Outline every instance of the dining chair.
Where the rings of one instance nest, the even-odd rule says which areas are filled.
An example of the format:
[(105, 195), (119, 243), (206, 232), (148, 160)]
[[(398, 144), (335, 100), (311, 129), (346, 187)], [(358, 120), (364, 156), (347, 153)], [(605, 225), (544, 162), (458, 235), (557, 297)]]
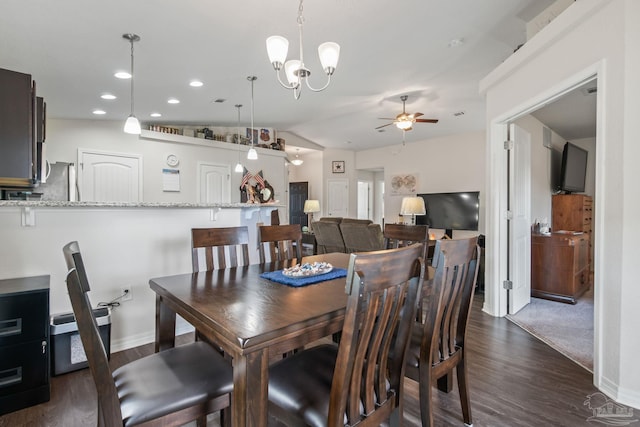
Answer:
[(422, 323), (416, 321), (409, 347), (405, 369), (405, 376), (419, 382), (419, 390), (422, 427), (434, 426), (432, 399), (432, 385), (436, 380), (440, 391), (448, 392), (452, 391), (452, 375), (455, 367), (464, 424), (472, 425), (471, 408), (466, 366), (465, 335), (479, 267), (479, 248), (476, 237), (467, 239), (437, 240), (433, 260), (435, 272), (431, 285), (424, 287), (431, 292), (425, 301), (425, 315)]
[[(180, 346), (135, 360), (112, 371), (99, 332), (88, 295), (90, 288), (78, 243), (74, 241), (64, 246), (63, 253), (69, 270), (66, 277), (67, 288), (82, 343), (98, 395), (98, 426), (125, 426), (148, 425), (179, 426), (196, 419), (198, 426), (206, 426), (206, 414), (229, 408), (233, 382), (231, 365), (209, 345), (201, 341)], [(229, 417), (221, 414), (224, 424), (229, 425)]]
[(421, 246), (417, 244), (403, 248), (351, 254), (346, 281), (347, 305), (340, 344), (323, 344), (303, 350), (272, 365), (269, 370), (269, 414), (286, 425), (334, 426), (350, 425), (377, 426), (388, 420), (395, 426), (402, 421), (403, 368), (418, 298), (423, 281), (424, 268)]
[[(258, 247), (260, 263), (279, 261), (283, 261), (295, 259), (300, 262), (302, 258), (302, 233), (300, 224), (289, 224), (285, 225), (258, 226)], [(269, 255), (270, 260), (267, 260), (267, 252)]]
[(385, 248), (396, 248), (410, 245), (416, 243), (422, 244), (424, 249), (423, 257), (426, 261), (429, 247), (429, 229), (427, 225), (414, 225), (392, 224), (385, 224), (383, 232)]
[(217, 269), (236, 267), (249, 264), (249, 235), (247, 226), (241, 226), (237, 227), (203, 228), (192, 228), (191, 232), (192, 236), (192, 262), (193, 272), (200, 271), (200, 266), (199, 253), (204, 252), (204, 255), (207, 271)]

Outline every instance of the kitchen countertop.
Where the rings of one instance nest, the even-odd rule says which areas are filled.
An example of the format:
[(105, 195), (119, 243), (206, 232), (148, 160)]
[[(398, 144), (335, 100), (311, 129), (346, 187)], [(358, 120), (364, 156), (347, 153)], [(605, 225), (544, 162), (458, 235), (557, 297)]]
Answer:
[(108, 207), (121, 208), (219, 208), (223, 209), (228, 208), (246, 208), (269, 207), (277, 208), (285, 206), (277, 203), (251, 204), (247, 203), (181, 203), (159, 202), (100, 202), (66, 201), (33, 201), (11, 200), (0, 201), (0, 207), (28, 207), (32, 208), (45, 207), (100, 208)]

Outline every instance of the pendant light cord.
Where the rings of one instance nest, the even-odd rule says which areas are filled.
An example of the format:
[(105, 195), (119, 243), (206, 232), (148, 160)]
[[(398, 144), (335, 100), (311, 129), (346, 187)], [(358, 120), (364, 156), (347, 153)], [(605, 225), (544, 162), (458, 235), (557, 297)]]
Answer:
[(130, 40), (131, 48), (131, 82), (130, 89), (131, 95), (130, 93), (131, 105), (131, 110), (130, 114), (133, 115), (134, 113), (134, 39), (133, 36)]

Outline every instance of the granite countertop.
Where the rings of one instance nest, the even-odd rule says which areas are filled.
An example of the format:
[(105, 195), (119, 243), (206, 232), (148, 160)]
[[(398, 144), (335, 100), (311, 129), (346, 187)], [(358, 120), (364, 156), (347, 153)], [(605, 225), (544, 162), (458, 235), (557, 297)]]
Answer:
[(111, 207), (118, 208), (223, 208), (250, 208), (271, 207), (276, 208), (285, 206), (277, 203), (252, 204), (244, 203), (180, 203), (158, 202), (101, 202), (55, 201), (30, 201), (4, 200), (0, 202), (0, 207), (29, 207), (33, 208), (44, 207), (100, 208), (107, 208)]

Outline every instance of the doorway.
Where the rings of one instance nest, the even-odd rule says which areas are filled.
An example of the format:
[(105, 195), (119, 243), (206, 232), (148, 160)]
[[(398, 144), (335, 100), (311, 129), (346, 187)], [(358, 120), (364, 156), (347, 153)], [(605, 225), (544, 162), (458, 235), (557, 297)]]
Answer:
[[(531, 278), (531, 256), (530, 245), (526, 248), (513, 243), (513, 237), (507, 237), (513, 228), (516, 212), (511, 211), (511, 204), (505, 195), (513, 195), (512, 186), (516, 185), (521, 173), (526, 171), (527, 166), (532, 167), (532, 195), (526, 198), (531, 202), (531, 220), (552, 225), (551, 197), (554, 193), (553, 182), (553, 166), (557, 167), (552, 160), (554, 149), (547, 135), (550, 127), (560, 141), (552, 141), (564, 145), (565, 141), (589, 140), (593, 145), (589, 155), (590, 171), (587, 175), (593, 184), (585, 186), (585, 193), (597, 200), (595, 177), (602, 166), (602, 160), (596, 157), (596, 128), (597, 116), (596, 112), (597, 86), (596, 73), (586, 78), (576, 78), (575, 82), (562, 90), (557, 91), (542, 101), (538, 101), (505, 119), (492, 125), (489, 149), (493, 158), (498, 159), (495, 155), (500, 154), (505, 163), (509, 154), (499, 153), (497, 148), (502, 145), (504, 140), (508, 140), (506, 133), (510, 123), (536, 122), (539, 129), (538, 133), (532, 136), (532, 154), (527, 164), (514, 167), (511, 174), (505, 165), (503, 170), (492, 175), (493, 182), (497, 184), (496, 178), (505, 180), (500, 186), (500, 198), (496, 201), (505, 215), (500, 215), (499, 238), (495, 233), (491, 234), (498, 242), (500, 267), (496, 272), (494, 263), (493, 277), (492, 294), (488, 299), (498, 303), (501, 315), (515, 313), (519, 307), (513, 302), (513, 290), (504, 290), (502, 282), (516, 276), (515, 272), (525, 273)], [(552, 302), (557, 310), (557, 322), (552, 326), (556, 329), (567, 328), (565, 333), (555, 334), (561, 336), (562, 344), (570, 348), (572, 340), (578, 336), (581, 330), (577, 328), (588, 322), (595, 326), (590, 329), (591, 344), (585, 346), (593, 358), (598, 354), (598, 334), (596, 318), (598, 305), (597, 292), (583, 296), (590, 300), (591, 309), (584, 312), (588, 318), (578, 319), (574, 325), (570, 324), (569, 315), (574, 306), (568, 304)], [(576, 108), (567, 106), (568, 98), (586, 103), (593, 102), (593, 110), (588, 118), (593, 127), (586, 136), (570, 134), (568, 128), (561, 128), (562, 123), (547, 119), (561, 117), (566, 121), (571, 120), (567, 112), (575, 112)], [(546, 335), (539, 332), (548, 326), (542, 322), (551, 315), (546, 315), (544, 320), (537, 316), (529, 316), (535, 328), (524, 328), (535, 335), (574, 360), (569, 351), (563, 351), (562, 346), (554, 345), (555, 331), (546, 331)], [(521, 313), (525, 315), (530, 308), (540, 313), (538, 302), (546, 302), (547, 300), (532, 299), (532, 306), (524, 308)], [(591, 101), (585, 98), (589, 93), (594, 97)], [(591, 266), (598, 264), (593, 256)], [(598, 281), (592, 279), (592, 290)], [(584, 354), (578, 350), (575, 354)], [(594, 359), (592, 367), (597, 365)], [(594, 232), (600, 231), (596, 226)], [(544, 163), (540, 163), (540, 159), (544, 159)], [(513, 287), (517, 286), (514, 279)]]
[(79, 200), (86, 201), (109, 202), (142, 202), (142, 159), (141, 155), (116, 153), (82, 149), (78, 149), (78, 162), (79, 166), (78, 175)]
[(293, 182), (289, 184), (289, 224), (300, 224), (302, 228), (304, 226), (309, 227), (307, 214), (304, 213), (304, 204), (308, 197), (308, 189), (309, 185), (308, 182)]

